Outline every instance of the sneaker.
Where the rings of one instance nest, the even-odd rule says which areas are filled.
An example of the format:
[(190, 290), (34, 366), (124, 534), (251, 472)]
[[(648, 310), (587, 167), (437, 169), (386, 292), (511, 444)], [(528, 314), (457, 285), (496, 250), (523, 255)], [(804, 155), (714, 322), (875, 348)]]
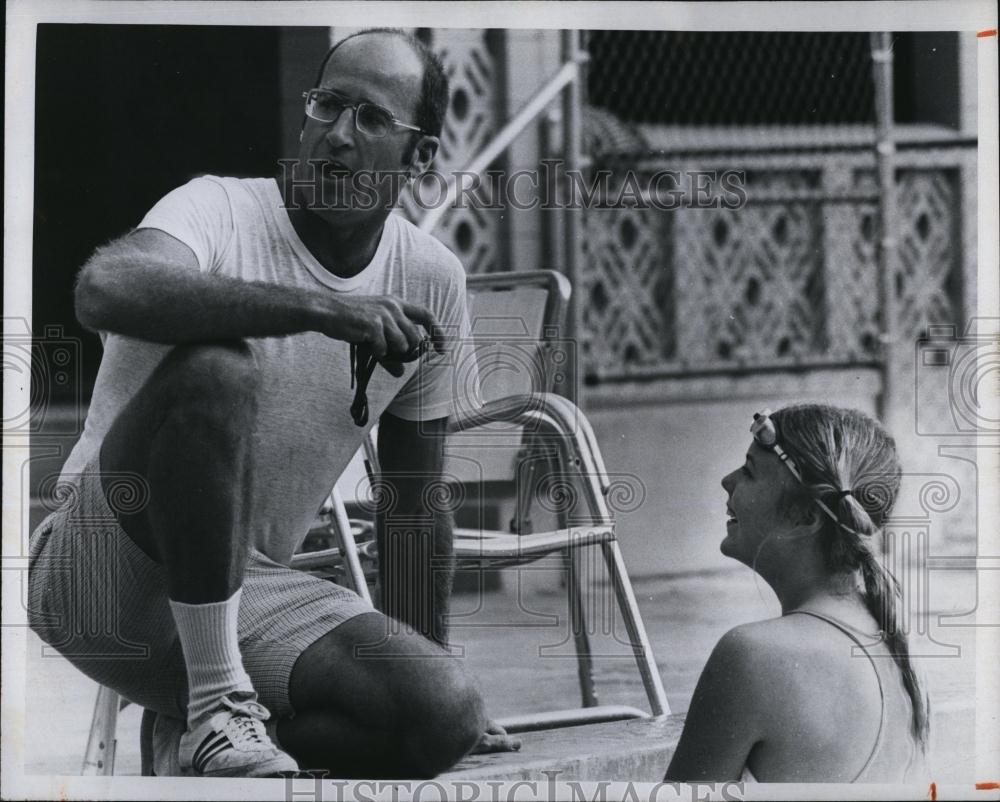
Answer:
[(158, 715), (153, 735), (154, 747), (154, 765), (157, 776), (233, 777), (265, 777), (298, 771), (298, 767), (294, 759), (276, 747), (268, 735), (263, 722), (269, 718), (268, 710), (252, 698), (236, 700), (230, 697), (222, 697), (218, 711), (203, 719), (193, 731), (186, 731), (183, 723)]

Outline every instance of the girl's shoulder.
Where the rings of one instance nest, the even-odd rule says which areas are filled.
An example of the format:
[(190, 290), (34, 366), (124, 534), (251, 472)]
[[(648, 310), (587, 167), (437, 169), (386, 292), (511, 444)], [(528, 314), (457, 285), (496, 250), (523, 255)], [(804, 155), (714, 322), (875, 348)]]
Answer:
[(780, 617), (738, 625), (727, 632), (720, 640), (714, 653), (715, 658), (750, 679), (758, 677), (768, 684), (787, 674), (797, 681), (814, 671), (826, 674), (833, 668), (832, 661), (838, 663), (837, 656), (845, 652), (844, 647), (851, 645), (826, 622), (806, 615), (786, 615)]
[[(728, 681), (742, 689), (749, 710), (769, 737), (781, 739), (789, 732), (810, 733), (821, 722), (856, 722), (874, 716), (873, 723), (877, 727), (879, 704), (879, 686), (869, 661), (853, 659), (852, 642), (826, 622), (806, 615), (787, 615), (780, 617), (734, 627), (721, 638), (713, 656), (718, 666), (725, 666)], [(844, 688), (851, 688), (852, 692), (845, 695)]]
[(787, 668), (800, 662), (799, 658), (809, 647), (803, 644), (803, 633), (796, 634), (793, 627), (789, 627), (784, 620), (779, 618), (738, 625), (724, 634), (717, 643), (709, 659), (709, 665), (729, 682), (738, 683), (751, 696), (758, 695), (766, 698), (775, 687), (775, 680), (780, 678)]
[(805, 616), (788, 615), (742, 624), (732, 628), (719, 641), (725, 648), (736, 651), (746, 651), (750, 657), (763, 658), (773, 653), (774, 648), (808, 648), (806, 643), (813, 640), (822, 630), (814, 634), (815, 626)]

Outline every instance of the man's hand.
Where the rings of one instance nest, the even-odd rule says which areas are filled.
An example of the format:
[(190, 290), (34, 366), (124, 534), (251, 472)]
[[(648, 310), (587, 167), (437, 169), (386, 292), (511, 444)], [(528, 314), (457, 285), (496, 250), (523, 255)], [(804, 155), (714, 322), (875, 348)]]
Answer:
[(479, 743), (470, 751), (471, 755), (502, 752), (519, 751), (521, 747), (521, 742), (518, 738), (508, 735), (503, 727), (491, 720), (488, 720), (485, 733), (481, 737)]
[(406, 361), (406, 356), (415, 350), (429, 336), (439, 353), (444, 350), (444, 335), (432, 312), (423, 307), (392, 296), (354, 296), (347, 298), (330, 297), (330, 312), (322, 331), (329, 337), (353, 343), (366, 345), (381, 363)]
[[(82, 269), (75, 290), (76, 314), (83, 327), (96, 331), (108, 331), (153, 342), (168, 344), (281, 336), (314, 330), (335, 339), (368, 346), (382, 364), (400, 360), (429, 335), (438, 351), (444, 350), (444, 336), (433, 314), (425, 308), (390, 296), (340, 296), (329, 291), (276, 284), (202, 272), (194, 252), (185, 244), (158, 229), (140, 229), (98, 249)], [(389, 371), (402, 376), (399, 365)]]

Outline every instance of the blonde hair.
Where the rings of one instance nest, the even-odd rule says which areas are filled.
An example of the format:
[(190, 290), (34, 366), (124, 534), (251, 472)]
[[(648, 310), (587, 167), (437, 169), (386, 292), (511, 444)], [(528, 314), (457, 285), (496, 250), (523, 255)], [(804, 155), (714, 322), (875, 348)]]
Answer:
[(899, 668), (912, 708), (911, 730), (922, 748), (926, 748), (929, 728), (929, 705), (911, 661), (907, 640), (898, 623), (899, 585), (892, 573), (884, 567), (878, 555), (879, 536), (896, 500), (902, 473), (893, 438), (877, 421), (858, 411), (816, 404), (787, 407), (772, 415), (780, 442), (802, 471), (802, 483), (796, 486), (789, 504), (793, 514), (804, 516), (816, 510), (817, 499), (833, 512), (833, 518), (823, 515), (820, 536), (826, 567), (832, 572), (859, 571), (864, 581), (863, 600), (868, 611), (880, 625), (887, 646)]

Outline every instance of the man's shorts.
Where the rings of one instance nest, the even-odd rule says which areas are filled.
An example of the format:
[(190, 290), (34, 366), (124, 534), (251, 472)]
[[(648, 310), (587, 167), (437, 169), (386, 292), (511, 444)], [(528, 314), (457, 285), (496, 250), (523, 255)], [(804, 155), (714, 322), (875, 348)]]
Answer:
[[(165, 571), (139, 548), (120, 527), (103, 491), (97, 458), (70, 488), (69, 497), (31, 535), (29, 558), (29, 624), (40, 637), (85, 674), (140, 706), (183, 719), (187, 705), (187, 679), (182, 649), (168, 603)], [(245, 667), (263, 704), (277, 717), (294, 716), (288, 693), (293, 664), (306, 648), (342, 623), (374, 608), (353, 592), (328, 581), (285, 567), (252, 548), (247, 560), (238, 621), (240, 647)], [(122, 506), (135, 499), (136, 487), (124, 488)]]

